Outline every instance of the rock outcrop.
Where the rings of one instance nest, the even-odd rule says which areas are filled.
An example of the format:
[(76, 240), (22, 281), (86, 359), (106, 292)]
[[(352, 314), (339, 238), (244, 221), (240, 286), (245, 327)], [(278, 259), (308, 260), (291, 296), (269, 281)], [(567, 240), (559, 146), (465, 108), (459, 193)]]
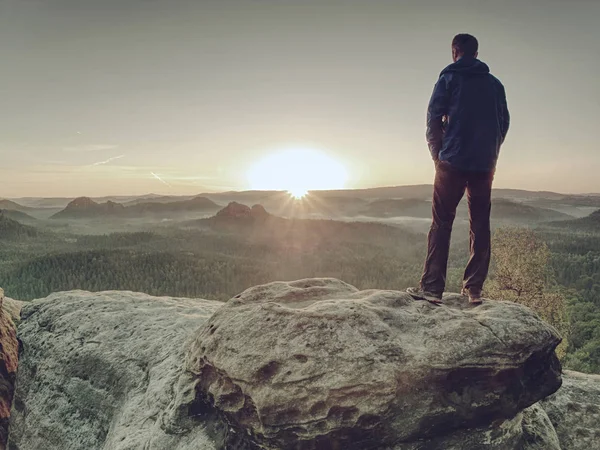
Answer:
[(150, 296), (128, 292), (64, 292), (24, 305), (19, 332), (22, 349), (10, 430), (10, 445), (19, 450), (50, 449), (243, 450), (267, 449), (462, 450), (485, 448), (489, 450), (559, 450), (558, 437), (545, 411), (536, 402), (554, 392), (560, 385), (560, 368), (553, 351), (559, 340), (555, 330), (526, 308), (512, 303), (485, 301), (481, 307), (470, 307), (460, 296), (448, 296), (443, 307), (417, 301), (398, 291), (360, 291), (334, 278), (270, 284), (251, 288), (225, 304), (212, 301)]
[(591, 375), (570, 371), (564, 371), (562, 388), (555, 394), (545, 399), (540, 403), (547, 413), (558, 435), (562, 450), (591, 450), (600, 447), (600, 375)]
[(80, 197), (73, 200), (62, 210), (52, 216), (51, 219), (85, 218), (89, 218), (106, 216), (110, 216), (122, 214), (125, 210), (124, 205), (111, 201), (110, 200), (104, 203), (98, 203), (87, 197)]
[(258, 204), (253, 205), (251, 208), (246, 205), (235, 202), (231, 202), (225, 207), (216, 213), (216, 218), (227, 219), (264, 219), (270, 216), (263, 206)]
[(11, 312), (5, 309), (8, 307), (18, 314), (15, 310), (15, 305), (9, 300), (4, 298), (4, 292), (0, 287), (0, 449), (4, 449), (7, 441), (10, 412), (13, 398), (14, 386), (16, 376), (18, 360), (18, 342), (16, 336), (15, 326), (11, 316)]
[(470, 307), (460, 295), (447, 297), (445, 306), (439, 307), (413, 300), (408, 294), (392, 291), (361, 291), (334, 278), (274, 283), (250, 289), (230, 301), (211, 318), (197, 338), (188, 356), (187, 369), (198, 376), (198, 394), (221, 411), (234, 426), (247, 431), (256, 444), (268, 448), (285, 448), (292, 442), (300, 448), (313, 449), (336, 442), (341, 448), (366, 449), (440, 436), (462, 428), (476, 428), (497, 420), (508, 419), (560, 388), (560, 365), (553, 351), (560, 340), (555, 330), (541, 320), (529, 309), (514, 303), (488, 301), (478, 308)]

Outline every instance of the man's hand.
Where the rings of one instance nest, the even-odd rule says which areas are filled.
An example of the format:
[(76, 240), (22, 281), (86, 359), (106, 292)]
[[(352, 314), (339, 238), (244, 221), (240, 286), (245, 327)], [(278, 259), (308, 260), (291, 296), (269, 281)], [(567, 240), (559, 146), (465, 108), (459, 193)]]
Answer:
[(429, 103), (427, 113), (427, 123), (426, 138), (433, 160), (437, 159), (443, 143), (443, 138), (447, 125), (449, 104), (450, 90), (448, 86), (449, 82), (448, 75), (442, 75), (436, 84)]

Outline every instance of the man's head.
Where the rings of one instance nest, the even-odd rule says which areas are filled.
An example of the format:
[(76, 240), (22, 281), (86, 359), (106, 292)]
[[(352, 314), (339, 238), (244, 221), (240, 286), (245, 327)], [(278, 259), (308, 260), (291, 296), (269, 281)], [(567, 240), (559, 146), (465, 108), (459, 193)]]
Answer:
[(453, 38), (452, 45), (452, 57), (454, 62), (455, 62), (462, 57), (471, 57), (476, 58), (478, 55), (478, 43), (477, 39), (473, 36), (469, 34), (458, 34)]

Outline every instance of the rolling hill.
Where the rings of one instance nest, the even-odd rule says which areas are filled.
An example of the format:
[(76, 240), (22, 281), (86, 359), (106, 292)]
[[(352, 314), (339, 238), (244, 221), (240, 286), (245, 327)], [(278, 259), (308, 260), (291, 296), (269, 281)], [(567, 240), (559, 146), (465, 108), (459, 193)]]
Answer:
[(406, 199), (391, 199), (377, 200), (370, 203), (363, 209), (357, 212), (358, 215), (377, 218), (399, 217), (403, 216), (408, 217), (426, 218), (431, 217), (431, 202), (419, 199), (408, 198)]
[(145, 202), (125, 207), (125, 213), (129, 216), (141, 216), (149, 214), (177, 213), (182, 212), (207, 212), (219, 210), (220, 206), (208, 198), (198, 196), (188, 200), (170, 201), (157, 201)]
[(492, 201), (492, 220), (526, 222), (542, 222), (558, 220), (564, 220), (572, 218), (570, 215), (550, 209), (528, 205), (523, 203), (503, 198), (497, 198)]
[(6, 210), (24, 212), (30, 211), (32, 208), (28, 207), (7, 199), (0, 199), (0, 210)]
[(553, 227), (557, 227), (567, 229), (570, 231), (599, 232), (600, 232), (600, 209), (585, 217), (577, 219), (553, 222), (547, 225)]
[(34, 228), (30, 226), (21, 223), (6, 216), (4, 213), (0, 212), (0, 240), (16, 240), (18, 239), (34, 237), (38, 235), (38, 231)]
[[(493, 221), (532, 222), (540, 222), (556, 220), (565, 220), (573, 217), (563, 213), (549, 209), (536, 207), (512, 200), (503, 198), (496, 198), (492, 200), (492, 212), (491, 216)], [(418, 199), (408, 198), (401, 199), (377, 200), (370, 203), (362, 210), (357, 214), (369, 217), (379, 218), (402, 217), (430, 218), (432, 214), (431, 209), (431, 202)], [(466, 199), (462, 201), (457, 210), (457, 218), (462, 219), (468, 218), (468, 209)]]
[(558, 205), (565, 205), (583, 207), (591, 207), (600, 208), (600, 195), (565, 195), (557, 198), (540, 198), (532, 199), (531, 203), (537, 206), (547, 207), (551, 208)]
[(19, 222), (27, 224), (32, 224), (38, 221), (37, 219), (23, 212), (16, 210), (0, 209), (0, 213), (6, 217)]

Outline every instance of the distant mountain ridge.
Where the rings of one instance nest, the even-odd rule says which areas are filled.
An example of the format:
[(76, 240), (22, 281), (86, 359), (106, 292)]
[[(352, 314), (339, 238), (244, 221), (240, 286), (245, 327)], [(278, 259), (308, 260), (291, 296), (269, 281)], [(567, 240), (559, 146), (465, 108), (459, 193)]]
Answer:
[[(406, 198), (404, 199), (383, 199), (370, 202), (362, 209), (357, 212), (357, 215), (376, 218), (407, 217), (430, 218), (432, 213), (431, 208), (431, 201), (413, 198)], [(567, 214), (549, 209), (533, 206), (513, 200), (504, 198), (496, 198), (492, 200), (492, 219), (496, 220), (511, 219), (519, 221), (536, 221), (540, 222), (544, 221), (561, 220), (573, 218)], [(457, 217), (467, 217), (468, 213), (465, 199), (459, 206), (457, 213)]]
[(220, 208), (220, 206), (208, 198), (198, 196), (187, 200), (183, 200), (168, 202), (146, 202), (124, 207), (128, 213), (140, 213), (138, 214), (153, 213), (180, 212), (189, 211), (211, 211)]
[(212, 217), (190, 221), (186, 224), (195, 227), (208, 228), (221, 232), (228, 231), (240, 236), (245, 236), (249, 241), (279, 248), (300, 249), (314, 251), (337, 245), (341, 242), (351, 243), (355, 245), (366, 242), (380, 244), (388, 243), (391, 238), (398, 239), (398, 243), (403, 242), (411, 242), (423, 238), (422, 234), (414, 232), (407, 228), (399, 226), (393, 226), (376, 222), (358, 222), (330, 219), (296, 218), (286, 218), (271, 214), (261, 205), (257, 204), (251, 207), (236, 202), (232, 202)]
[[(301, 199), (294, 199), (285, 191), (236, 191), (199, 195), (195, 197), (149, 194), (135, 198), (129, 197), (126, 205), (111, 200), (101, 203), (89, 197), (79, 197), (68, 203), (64, 209), (51, 216), (52, 219), (86, 219), (115, 217), (130, 218), (154, 216), (163, 214), (208, 213), (217, 211), (222, 207), (216, 202), (244, 204), (260, 204), (277, 216), (303, 218), (338, 218), (369, 217), (380, 219), (400, 217), (430, 218), (432, 185), (415, 185), (347, 190), (313, 191)], [(512, 189), (495, 189), (492, 212), (492, 220), (515, 220), (523, 222), (546, 222), (571, 219), (571, 215), (552, 209), (552, 205), (570, 202), (577, 204), (593, 204), (600, 201), (600, 197), (571, 196), (550, 192), (535, 192)], [(0, 202), (14, 210), (36, 211), (36, 208), (21, 205), (11, 200), (2, 200)], [(458, 218), (467, 216), (463, 201), (457, 213)], [(25, 223), (26, 217), (15, 217)]]
[[(168, 195), (163, 196), (155, 195), (151, 195), (149, 196), (145, 196), (127, 201), (122, 203), (126, 207), (137, 205), (145, 203), (164, 203), (179, 202), (193, 199), (195, 196), (178, 196)], [(196, 196), (197, 198), (202, 196)]]
[[(129, 195), (94, 197), (88, 197), (97, 203), (103, 203), (109, 201), (120, 203), (127, 207), (134, 204), (148, 202), (152, 203), (189, 200), (195, 197), (205, 197), (218, 202), (226, 203), (233, 201), (264, 204), (266, 199), (271, 199), (278, 196), (289, 196), (285, 190), (276, 191), (247, 190), (243, 191), (206, 192), (196, 195), (164, 195), (151, 193), (140, 195)], [(422, 184), (420, 185), (405, 185), (369, 188), (314, 191), (309, 191), (309, 197), (325, 198), (330, 197), (360, 197), (366, 199), (418, 198), (431, 199), (432, 189), (432, 184)], [(600, 209), (600, 193), (572, 194), (566, 194), (549, 191), (531, 191), (520, 189), (494, 188), (493, 195), (497, 198), (561, 201), (568, 203), (579, 203), (583, 206), (597, 205)], [(74, 198), (62, 197), (23, 197), (21, 198), (12, 198), (8, 201), (16, 202), (23, 207), (36, 208), (64, 208)], [(6, 207), (0, 206), (5, 209), (14, 209)]]
[(105, 217), (135, 217), (147, 215), (158, 214), (182, 212), (187, 212), (210, 211), (216, 210), (220, 207), (210, 199), (203, 197), (195, 197), (189, 200), (183, 200), (164, 203), (144, 202), (128, 206), (118, 203), (110, 201), (103, 203), (98, 203), (87, 197), (79, 197), (68, 204), (66, 208), (52, 216), (51, 219), (71, 219)]

